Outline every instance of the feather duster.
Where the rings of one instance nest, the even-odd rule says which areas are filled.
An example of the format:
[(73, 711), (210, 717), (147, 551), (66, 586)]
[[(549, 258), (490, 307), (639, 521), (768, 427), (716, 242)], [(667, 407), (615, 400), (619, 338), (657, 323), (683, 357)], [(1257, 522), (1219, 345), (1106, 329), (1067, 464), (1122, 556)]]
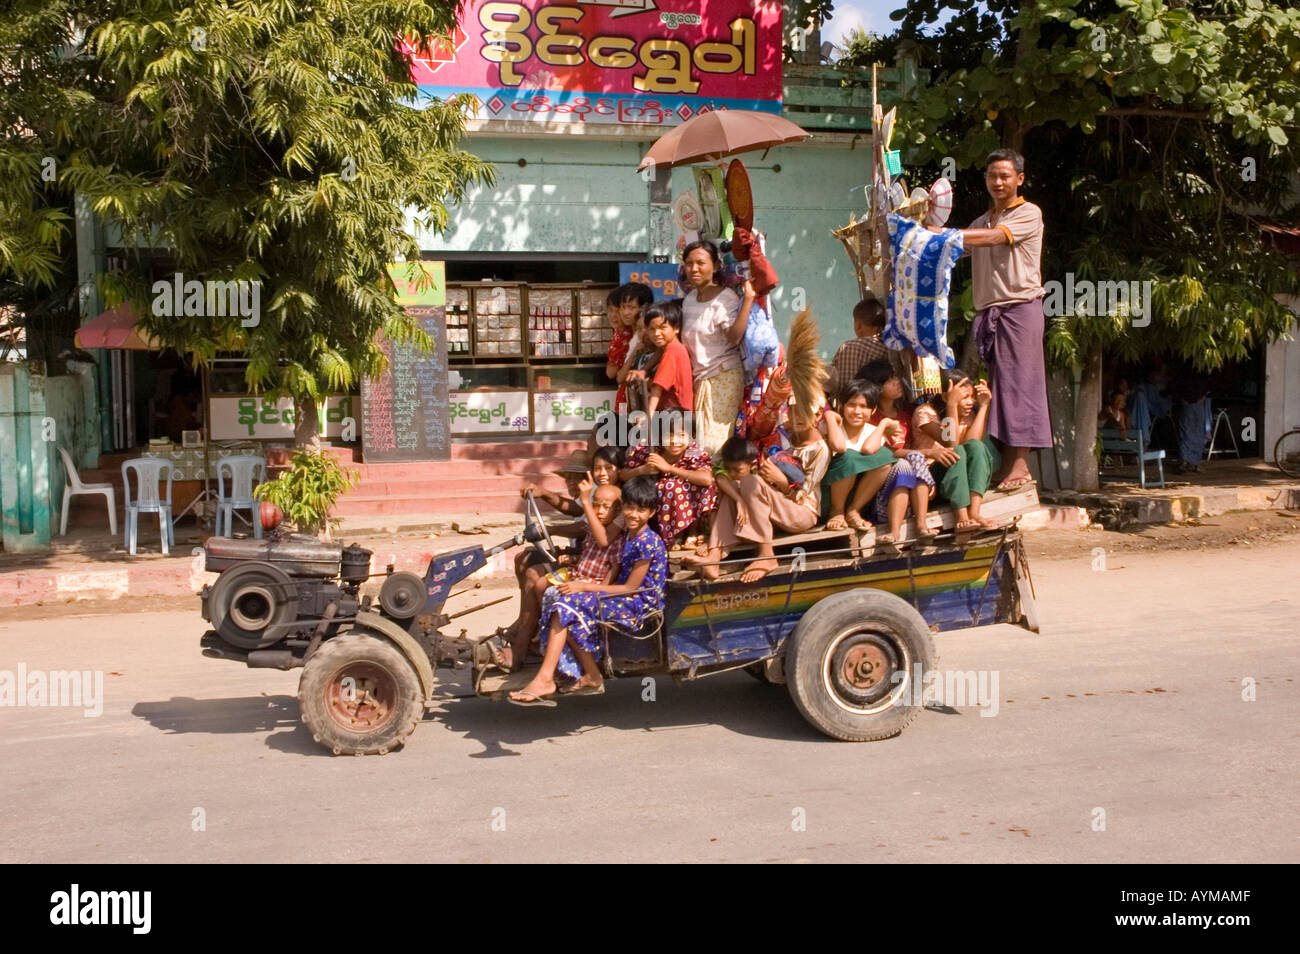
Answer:
[(826, 402), (825, 389), (830, 377), (829, 371), (818, 350), (820, 330), (806, 307), (792, 320), (786, 356), (789, 380), (793, 391), (793, 403), (801, 410), (818, 411)]

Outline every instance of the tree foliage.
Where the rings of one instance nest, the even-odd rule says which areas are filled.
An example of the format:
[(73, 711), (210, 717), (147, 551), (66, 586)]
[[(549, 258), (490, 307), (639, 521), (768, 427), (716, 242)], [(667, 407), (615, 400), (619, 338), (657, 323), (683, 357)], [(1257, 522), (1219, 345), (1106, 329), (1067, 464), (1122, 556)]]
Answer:
[[(937, 177), (946, 159), (957, 168), (955, 224), (963, 224), (988, 205), (981, 174), (987, 153), (1006, 144), (1026, 154), (1026, 195), (1045, 209), (1044, 280), (1151, 281), (1150, 323), (1117, 309), (1102, 314), (1095, 308), (1050, 320), (1047, 352), (1058, 364), (1096, 374), (1101, 351), (1130, 361), (1158, 353), (1174, 354), (1206, 372), (1241, 358), (1292, 328), (1295, 319), (1278, 297), (1300, 294), (1300, 275), (1284, 257), (1261, 241), (1261, 225), (1298, 224), (1296, 168), (1300, 167), (1300, 11), (1282, 3), (1241, 0), (918, 0), (893, 14), (900, 27), (884, 40), (864, 36), (846, 50), (844, 65), (859, 67), (890, 54), (905, 40), (916, 44), (933, 80), (900, 108), (897, 136), (913, 169)], [(1097, 406), (1078, 406), (1075, 429), (1085, 437), (1096, 420)], [(945, 11), (953, 16), (941, 28), (935, 25)]]
[[(23, 178), (0, 191), (0, 202), (22, 213), (0, 226), (0, 267), (23, 279), (46, 279), (64, 220), (32, 199), (32, 159), (46, 151), (56, 158), (58, 189), (82, 194), (127, 246), (149, 249), (188, 279), (262, 281), (258, 321), (239, 315), (155, 315), (144, 251), (100, 283), (109, 301), (131, 299), (145, 328), (167, 346), (206, 362), (222, 351), (246, 352), (248, 387), (311, 397), (355, 386), (359, 377), (383, 366), (375, 332), (428, 345), (426, 335), (397, 307), (385, 264), (399, 258), (419, 259), (421, 245), (408, 229), (408, 210), (417, 229), (437, 231), (448, 223), (448, 208), (476, 184), (492, 182), (492, 167), (457, 146), (464, 132), (465, 103), (419, 102), (396, 38), (407, 37), (415, 45), (452, 30), (461, 4), (432, 0), (315, 0), (310, 5), (279, 0), (120, 0), (47, 4), (51, 12), (23, 0), (24, 18), (4, 27), (5, 70), (24, 65), (9, 52), (11, 35), (37, 51), (64, 49), (62, 56), (40, 52), (17, 83), (20, 125), (35, 132), (36, 144), (7, 133), (0, 162)], [(72, 85), (43, 89), (42, 76), (66, 77), (66, 62), (75, 64)]]
[[(1127, 358), (1168, 349), (1209, 371), (1284, 332), (1294, 319), (1274, 296), (1300, 293), (1300, 279), (1284, 258), (1260, 244), (1261, 223), (1297, 221), (1294, 171), (1300, 164), (1300, 10), (1258, 0), (1167, 3), (1155, 0), (921, 0), (893, 14), (901, 25), (888, 43), (916, 42), (934, 79), (900, 110), (898, 138), (914, 163), (937, 175), (944, 157), (974, 174), (958, 176), (959, 209), (980, 210), (987, 202), (980, 173), (987, 153), (1004, 144), (1024, 151), (1029, 165), (1025, 192), (1043, 206), (1049, 226), (1045, 246), (1045, 279), (1071, 271), (1079, 278), (1153, 281), (1152, 324), (1136, 328), (1125, 314), (1080, 315), (1053, 322), (1051, 354), (1067, 364), (1096, 344)], [(879, 41), (847, 50), (846, 65), (860, 66), (863, 53), (881, 55)], [(946, 9), (955, 14), (942, 28), (926, 30)]]

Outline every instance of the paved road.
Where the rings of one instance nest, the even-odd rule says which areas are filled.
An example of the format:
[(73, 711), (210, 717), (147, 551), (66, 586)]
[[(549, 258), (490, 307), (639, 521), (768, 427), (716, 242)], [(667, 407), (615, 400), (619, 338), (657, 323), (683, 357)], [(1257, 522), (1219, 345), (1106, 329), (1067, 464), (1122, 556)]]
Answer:
[[(1111, 555), (1107, 572), (1093, 571), (1089, 556), (1035, 563), (1044, 636), (1002, 626), (940, 635), (937, 642), (943, 668), (999, 671), (999, 714), (926, 711), (897, 740), (857, 745), (828, 741), (804, 723), (784, 693), (737, 672), (680, 688), (660, 679), (655, 702), (643, 702), (640, 682), (614, 683), (606, 697), (573, 700), (554, 710), (529, 710), (472, 699), (450, 701), (421, 726), (406, 749), (383, 758), (334, 758), (323, 753), (297, 722), (296, 673), (251, 670), (198, 656), (199, 618), (196, 611), (70, 616), (0, 623), (0, 670), (103, 669), (106, 701), (97, 719), (70, 708), (0, 708), (0, 861), (499, 861), (506, 860), (1255, 862), (1300, 860), (1298, 741), (1300, 720), (1297, 570), (1300, 541), (1247, 548)], [(1256, 702), (1242, 701), (1245, 678), (1254, 679)]]

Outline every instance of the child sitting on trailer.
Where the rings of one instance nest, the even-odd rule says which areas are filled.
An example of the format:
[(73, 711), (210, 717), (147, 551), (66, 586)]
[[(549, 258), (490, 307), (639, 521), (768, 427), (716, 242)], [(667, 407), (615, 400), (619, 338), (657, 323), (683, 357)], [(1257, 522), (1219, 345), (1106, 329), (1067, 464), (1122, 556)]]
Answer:
[(662, 445), (659, 450), (653, 450), (653, 440), (642, 441), (628, 453), (625, 465), (619, 472), (620, 478), (627, 482), (638, 476), (654, 477), (659, 494), (656, 521), (656, 527), (666, 547), (670, 548), (696, 521), (712, 512), (716, 505), (716, 491), (710, 457), (690, 438), (683, 411), (675, 409), (658, 414), (651, 424), (651, 437), (662, 436)]
[(935, 483), (924, 454), (909, 446), (912, 414), (909, 406), (907, 386), (887, 359), (871, 363), (862, 369), (861, 377), (881, 387), (879, 405), (869, 419), (869, 423), (881, 425), (887, 420), (896, 425), (886, 444), (897, 459), (873, 501), (873, 518), (876, 523), (888, 522), (889, 533), (877, 537), (877, 543), (894, 550), (903, 540), (903, 525), (910, 505), (919, 539), (932, 539), (940, 531), (928, 529), (926, 522), (930, 497), (935, 493)]
[(993, 473), (1000, 464), (1000, 454), (984, 437), (991, 394), (985, 380), (973, 385), (967, 375), (959, 371), (945, 372), (945, 390), (917, 407), (913, 414), (912, 442), (914, 447), (927, 457), (933, 478), (938, 482), (940, 494), (954, 509), (957, 520), (955, 530), (959, 533), (980, 529), (996, 529), (997, 523), (982, 516), (981, 507)]
[(800, 533), (811, 529), (818, 520), (817, 497), (802, 492), (809, 482), (816, 487), (822, 473), (804, 474), (804, 479), (795, 486), (769, 455), (760, 455), (755, 442), (743, 437), (732, 437), (723, 446), (720, 452), (726, 473), (716, 476), (719, 495), (705, 553), (683, 558), (683, 565), (694, 566), (705, 579), (717, 579), (721, 573), (720, 562), (726, 559), (730, 549), (745, 541), (758, 544), (758, 555), (742, 572), (741, 582), (755, 582), (777, 568), (773, 540), (775, 529), (787, 533)]
[(590, 529), (576, 563), (561, 557), (562, 566), (552, 573), (535, 576), (530, 585), (522, 589), (519, 616), (509, 632), (509, 644), (503, 647), (492, 646), (494, 661), (503, 669), (513, 669), (517, 660), (525, 659), (529, 643), (535, 634), (547, 597), (556, 585), (575, 580), (608, 585), (613, 580), (622, 540), (622, 532), (617, 523), (621, 508), (621, 492), (617, 485), (609, 483), (593, 488), (591, 480), (583, 480), (581, 498)]
[[(648, 527), (658, 508), (658, 492), (653, 479), (645, 475), (632, 478), (623, 488), (623, 518), (625, 529), (616, 581), (610, 585), (571, 580), (556, 587), (556, 596), (544, 604), (539, 633), (544, 655), (541, 668), (523, 689), (509, 693), (511, 703), (526, 706), (554, 706), (554, 694), (590, 695), (603, 694), (604, 688), (598, 661), (603, 649), (599, 624), (610, 621), (625, 629), (636, 630), (654, 613), (663, 611), (668, 557), (661, 537)], [(557, 676), (566, 677), (564, 688), (558, 687)]]
[(870, 525), (862, 519), (861, 511), (877, 494), (889, 474), (895, 460), (893, 449), (881, 444), (898, 432), (898, 421), (885, 420), (878, 426), (868, 422), (880, 403), (880, 386), (861, 380), (853, 380), (841, 394), (840, 415), (826, 415), (827, 441), (834, 456), (822, 482), (822, 516), (830, 516), (825, 525), (826, 530), (867, 529)]

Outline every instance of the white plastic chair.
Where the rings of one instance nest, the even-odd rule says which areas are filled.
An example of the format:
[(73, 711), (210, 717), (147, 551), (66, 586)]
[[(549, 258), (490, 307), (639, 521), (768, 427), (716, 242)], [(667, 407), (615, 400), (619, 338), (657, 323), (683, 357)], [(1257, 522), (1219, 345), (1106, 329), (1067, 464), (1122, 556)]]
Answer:
[(78, 471), (68, 452), (63, 447), (58, 447), (67, 477), (62, 499), (60, 536), (66, 535), (69, 516), (70, 502), (73, 497), (80, 495), (103, 495), (106, 499), (111, 534), (116, 535), (116, 507), (115, 490), (111, 484), (107, 483), (86, 484), (81, 481)]
[[(172, 484), (175, 466), (168, 459), (146, 457), (123, 461), (122, 468), (125, 503), (125, 534), (127, 548), (131, 554), (137, 553), (138, 533), (138, 518), (140, 513), (159, 513), (159, 518), (162, 554), (169, 555), (169, 544), (174, 543), (172, 520)], [(136, 497), (132, 499), (130, 473), (135, 473), (137, 486)], [(159, 487), (164, 470), (166, 474), (166, 493), (160, 496)]]
[[(260, 539), (262, 535), (262, 523), (260, 517), (260, 501), (253, 497), (253, 488), (266, 479), (266, 463), (262, 457), (255, 455), (232, 455), (220, 459), (217, 463), (218, 491), (218, 510), (215, 531), (218, 536), (231, 536), (233, 529), (233, 514), (236, 509), (249, 509), (255, 538)], [(226, 472), (230, 472), (230, 492), (227, 496)]]

